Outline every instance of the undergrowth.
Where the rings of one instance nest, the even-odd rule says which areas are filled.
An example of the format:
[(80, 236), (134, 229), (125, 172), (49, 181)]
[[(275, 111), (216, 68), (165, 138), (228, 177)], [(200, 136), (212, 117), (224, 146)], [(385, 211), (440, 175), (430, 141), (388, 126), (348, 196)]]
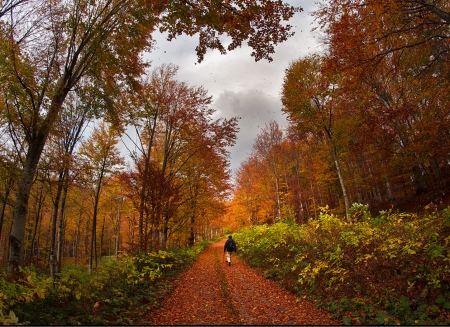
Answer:
[(77, 266), (65, 266), (55, 279), (37, 273), (35, 267), (29, 266), (22, 269), (22, 278), (17, 281), (8, 280), (4, 272), (0, 278), (0, 323), (7, 324), (56, 325), (132, 325), (137, 324), (150, 310), (158, 305), (159, 300), (169, 292), (169, 282), (195, 261), (198, 256), (211, 242), (197, 242), (193, 248), (181, 249), (146, 253), (135, 256), (123, 256), (117, 261), (110, 261), (103, 263), (91, 274), (84, 268)]
[(448, 250), (450, 238), (450, 209), (420, 217), (414, 214), (396, 213), (389, 211), (380, 212), (378, 216), (372, 217), (364, 205), (354, 204), (350, 212), (352, 223), (346, 223), (343, 218), (336, 217), (323, 208), (319, 218), (299, 227), (293, 222), (278, 222), (273, 225), (253, 226), (233, 235), (239, 245), (239, 255), (251, 266), (263, 270), (266, 277), (275, 279), (289, 289), (298, 293), (300, 298), (316, 300), (319, 306), (329, 309), (334, 318), (341, 318), (344, 324), (352, 324), (399, 325), (448, 324), (450, 320), (450, 254)]

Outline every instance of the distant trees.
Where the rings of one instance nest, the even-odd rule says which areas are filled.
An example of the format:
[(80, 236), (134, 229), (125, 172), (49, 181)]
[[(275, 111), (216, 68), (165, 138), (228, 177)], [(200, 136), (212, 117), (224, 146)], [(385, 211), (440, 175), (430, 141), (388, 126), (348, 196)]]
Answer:
[[(137, 142), (129, 135), (135, 150), (130, 149), (130, 154), (134, 161), (136, 170), (122, 175), (127, 185), (123, 186), (133, 194), (133, 202), (139, 214), (139, 251), (146, 251), (151, 243), (161, 241), (161, 245), (165, 248), (170, 234), (179, 224), (177, 213), (181, 205), (190, 215), (191, 226), (195, 220), (199, 193), (206, 192), (214, 185), (221, 185), (218, 191), (223, 192), (228, 187), (225, 181), (230, 177), (226, 174), (227, 164), (225, 148), (234, 144), (237, 130), (237, 119), (212, 121), (211, 116), (214, 112), (209, 106), (211, 99), (202, 87), (193, 87), (184, 82), (180, 82), (175, 79), (178, 67), (171, 65), (164, 65), (153, 70), (151, 77), (146, 83), (145, 90), (132, 106), (134, 110), (130, 111), (130, 124), (134, 127)], [(184, 202), (189, 202), (189, 211), (184, 206)], [(211, 183), (202, 183), (205, 178)], [(213, 173), (218, 169), (222, 174)]]

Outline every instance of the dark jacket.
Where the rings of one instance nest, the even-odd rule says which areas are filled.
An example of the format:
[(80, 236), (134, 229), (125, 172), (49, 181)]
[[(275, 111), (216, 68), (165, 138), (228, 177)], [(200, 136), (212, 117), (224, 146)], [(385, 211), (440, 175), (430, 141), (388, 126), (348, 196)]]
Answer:
[[(237, 248), (236, 244), (234, 240), (229, 238), (229, 240), (228, 238), (224, 245), (224, 252), (237, 252)], [(231, 242), (234, 246), (234, 251), (228, 251), (227, 248), (230, 243)]]

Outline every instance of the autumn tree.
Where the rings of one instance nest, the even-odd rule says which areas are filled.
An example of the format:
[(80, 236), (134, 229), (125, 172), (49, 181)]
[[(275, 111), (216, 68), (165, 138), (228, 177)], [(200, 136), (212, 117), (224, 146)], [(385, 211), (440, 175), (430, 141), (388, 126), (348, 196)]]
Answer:
[[(217, 130), (215, 139), (206, 140), (203, 147), (196, 153), (182, 169), (183, 181), (183, 191), (185, 200), (180, 211), (188, 218), (189, 233), (187, 245), (192, 246), (197, 239), (196, 235), (201, 234), (203, 238), (207, 238), (205, 228), (209, 227), (212, 215), (219, 215), (224, 213), (224, 206), (223, 202), (231, 187), (229, 183), (230, 176), (228, 167), (229, 163), (224, 147), (226, 143), (230, 147), (234, 142), (234, 134), (237, 132), (232, 130), (226, 132)], [(224, 144), (218, 139), (227, 137), (231, 138)], [(232, 134), (227, 136), (226, 133)]]
[[(445, 160), (441, 150), (448, 147), (445, 136), (448, 132), (448, 121), (445, 113), (446, 101), (440, 96), (447, 93), (448, 58), (449, 48), (449, 7), (447, 3), (416, 0), (409, 1), (395, 0), (367, 1), (362, 5), (353, 1), (330, 1), (322, 4), (316, 14), (325, 36), (329, 52), (327, 66), (344, 76), (342, 86), (347, 92), (347, 115), (359, 116), (361, 130), (354, 138), (356, 148), (368, 150), (364, 165), (370, 169), (363, 168), (372, 176), (383, 175), (375, 184), (384, 183), (389, 200), (394, 198), (391, 180), (408, 185), (413, 181), (416, 194), (421, 194), (428, 188), (442, 187), (442, 181), (446, 176)], [(440, 140), (440, 146), (435, 145), (436, 140)]]
[(217, 159), (216, 163), (220, 169), (227, 169), (218, 158), (223, 157), (224, 148), (234, 143), (236, 128), (236, 119), (212, 121), (210, 117), (214, 112), (209, 106), (211, 102), (211, 98), (203, 87), (190, 86), (185, 82), (181, 82), (176, 79), (177, 67), (173, 65), (164, 65), (153, 70), (138, 96), (131, 98), (132, 110), (129, 114), (130, 118), (128, 122), (132, 126), (137, 141), (133, 141), (133, 137), (126, 132), (127, 137), (134, 145), (129, 152), (134, 161), (138, 174), (132, 173), (123, 177), (130, 181), (134, 194), (139, 194), (138, 200), (134, 200), (139, 211), (139, 249), (146, 251), (148, 240), (148, 234), (161, 234), (161, 244), (165, 248), (169, 234), (169, 221), (174, 219), (175, 213), (184, 195), (184, 184), (189, 181), (182, 177), (185, 168), (193, 163), (200, 154), (212, 158), (208, 151), (213, 151)]
[(279, 220), (295, 220), (295, 215), (291, 210), (288, 198), (291, 191), (290, 179), (292, 167), (292, 162), (289, 160), (287, 148), (288, 146), (283, 132), (277, 122), (272, 121), (267, 124), (255, 138), (251, 153), (247, 160), (242, 163), (236, 173), (236, 186), (234, 192), (234, 204), (246, 211), (244, 220), (251, 225), (256, 225), (264, 223), (273, 223)]
[(290, 26), (281, 22), (292, 17), (295, 9), (278, 1), (265, 0), (257, 3), (249, 0), (236, 0), (229, 3), (204, 1), (163, 3), (156, 1), (131, 0), (73, 1), (30, 1), (3, 1), (0, 5), (0, 12), (2, 16), (0, 67), (2, 80), (8, 80), (8, 94), (4, 101), (15, 99), (13, 109), (29, 131), (24, 136), (24, 150), (26, 160), (18, 184), (12, 229), (10, 237), (9, 274), (16, 275), (23, 262), (23, 243), (31, 185), (44, 147), (68, 94), (76, 87), (81, 79), (85, 78), (91, 81), (91, 95), (99, 100), (99, 110), (108, 112), (110, 119), (119, 124), (120, 113), (113, 111), (113, 97), (120, 93), (119, 88), (131, 90), (139, 85), (135, 81), (145, 65), (140, 54), (151, 47), (151, 33), (158, 27), (167, 32), (169, 41), (180, 34), (199, 35), (199, 44), (196, 50), (200, 62), (208, 49), (217, 49), (224, 54), (226, 50), (220, 39), (221, 34), (227, 34), (231, 39), (227, 51), (238, 47), (246, 40), (254, 50), (252, 54), (256, 60), (265, 59), (272, 60), (271, 56), (277, 44), (284, 41), (291, 35)]
[(440, 1), (416, 0), (373, 0), (365, 1), (363, 5), (359, 1), (339, 0), (321, 2), (319, 8), (315, 13), (320, 26), (324, 32), (330, 56), (338, 66), (346, 68), (362, 65), (367, 69), (376, 65), (386, 58), (390, 58), (394, 55), (400, 56), (404, 53), (411, 52), (431, 51), (431, 55), (420, 64), (421, 69), (426, 69), (439, 62), (447, 62), (449, 46), (447, 41), (450, 36), (448, 28), (450, 21), (450, 4)]
[(281, 213), (282, 205), (281, 201), (282, 184), (286, 185), (286, 181), (283, 177), (282, 167), (283, 157), (281, 154), (283, 137), (283, 134), (279, 126), (275, 121), (270, 121), (261, 131), (256, 138), (253, 145), (253, 155), (258, 158), (260, 162), (265, 164), (269, 174), (273, 176), (273, 180), (275, 187), (276, 209), (276, 216), (280, 220), (282, 216)]
[(294, 221), (298, 223), (306, 222), (310, 218), (315, 217), (318, 205), (325, 205), (317, 180), (322, 160), (319, 154), (313, 159), (313, 151), (318, 151), (309, 147), (307, 140), (300, 136), (295, 125), (291, 124), (286, 131), (281, 130), (276, 122), (270, 122), (261, 131), (255, 139), (251, 155), (242, 163), (236, 173), (233, 199), (230, 205), (239, 224), (254, 225), (274, 222), (278, 219)]
[(81, 97), (73, 93), (68, 96), (69, 100), (64, 103), (65, 109), (60, 116), (49, 139), (48, 146), (44, 151), (45, 155), (39, 166), (45, 168), (48, 173), (48, 179), (50, 183), (56, 185), (53, 196), (53, 212), (50, 255), (51, 276), (54, 276), (55, 272), (60, 272), (61, 268), (61, 263), (63, 236), (64, 215), (65, 207), (70, 180), (70, 174), (72, 169), (72, 180), (76, 174), (73, 170), (74, 163), (73, 154), (89, 121), (92, 117), (92, 110), (88, 103), (83, 103)]
[[(400, 0), (364, 1), (331, 0), (321, 2), (316, 15), (323, 35), (324, 53), (311, 55), (291, 63), (284, 79), (282, 98), (283, 108), (289, 119), (288, 136), (277, 152), (287, 187), (286, 202), (293, 208), (300, 222), (315, 215), (316, 207), (329, 205), (333, 211), (343, 201), (347, 212), (351, 201), (368, 204), (373, 208), (386, 208), (387, 202), (398, 201), (430, 191), (436, 196), (446, 188), (450, 174), (448, 166), (449, 140), (448, 98), (449, 8), (447, 3), (418, 0), (404, 1)], [(268, 201), (260, 200), (269, 192), (260, 160), (252, 154), (241, 166), (237, 173), (232, 209), (243, 222), (260, 223), (264, 214), (264, 206)], [(269, 158), (273, 147), (261, 146), (266, 152), (259, 158)]]
[(97, 221), (98, 209), (102, 187), (104, 185), (106, 176), (111, 175), (119, 165), (123, 164), (123, 159), (120, 155), (116, 146), (118, 142), (118, 131), (104, 123), (100, 123), (94, 130), (90, 138), (83, 142), (80, 148), (80, 153), (85, 159), (85, 169), (89, 172), (90, 182), (92, 186), (93, 207), (91, 240), (90, 247), (89, 271), (92, 273), (93, 261), (97, 262), (96, 249)]
[(284, 79), (282, 95), (283, 111), (288, 114), (290, 120), (297, 125), (299, 132), (303, 135), (310, 133), (321, 135), (329, 148), (338, 178), (344, 200), (346, 213), (350, 207), (349, 200), (342, 170), (341, 160), (339, 157), (339, 143), (345, 136), (343, 126), (343, 122), (339, 120), (339, 108), (337, 92), (340, 80), (339, 75), (330, 74), (327, 70), (323, 69), (324, 65), (324, 59), (315, 55), (299, 60), (291, 64)]
[(247, 221), (251, 225), (257, 225), (261, 222), (264, 222), (260, 212), (262, 197), (261, 192), (257, 186), (258, 176), (258, 172), (256, 168), (257, 162), (256, 158), (250, 156), (241, 164), (236, 173), (235, 182), (236, 185), (234, 190), (233, 203), (234, 208), (240, 207), (244, 210), (239, 210), (240, 212), (239, 216), (242, 216), (243, 221)]

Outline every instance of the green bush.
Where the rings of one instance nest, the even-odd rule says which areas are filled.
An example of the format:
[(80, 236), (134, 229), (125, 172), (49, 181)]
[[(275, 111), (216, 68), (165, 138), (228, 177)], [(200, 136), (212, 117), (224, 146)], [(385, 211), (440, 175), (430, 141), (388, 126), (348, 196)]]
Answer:
[(366, 206), (354, 204), (349, 212), (352, 223), (346, 223), (344, 219), (331, 214), (323, 207), (318, 220), (310, 220), (308, 224), (297, 226), (291, 223), (279, 222), (273, 225), (254, 226), (241, 231), (234, 236), (239, 245), (239, 255), (253, 267), (261, 268), (270, 277), (278, 280), (301, 295), (316, 299), (322, 307), (327, 307), (334, 315), (342, 318), (344, 323), (387, 324), (409, 324), (448, 323), (450, 304), (450, 256), (448, 251), (450, 224), (450, 210), (448, 209), (439, 214), (433, 214), (422, 217), (404, 213), (381, 212), (377, 217), (371, 217)]
[(130, 325), (137, 324), (147, 311), (142, 309), (156, 307), (158, 298), (165, 295), (168, 290), (168, 281), (181, 273), (186, 266), (190, 265), (210, 242), (199, 242), (192, 248), (145, 253), (135, 256), (122, 256), (119, 261), (104, 261), (91, 275), (86, 269), (76, 266), (65, 266), (55, 279), (43, 275), (39, 276), (32, 266), (23, 270), (24, 278), (16, 282), (8, 282), (3, 278), (0, 284), (0, 308), (3, 313), (13, 310), (12, 314), (5, 316), (0, 314), (0, 318), (7, 323), (23, 321), (38, 325)]

